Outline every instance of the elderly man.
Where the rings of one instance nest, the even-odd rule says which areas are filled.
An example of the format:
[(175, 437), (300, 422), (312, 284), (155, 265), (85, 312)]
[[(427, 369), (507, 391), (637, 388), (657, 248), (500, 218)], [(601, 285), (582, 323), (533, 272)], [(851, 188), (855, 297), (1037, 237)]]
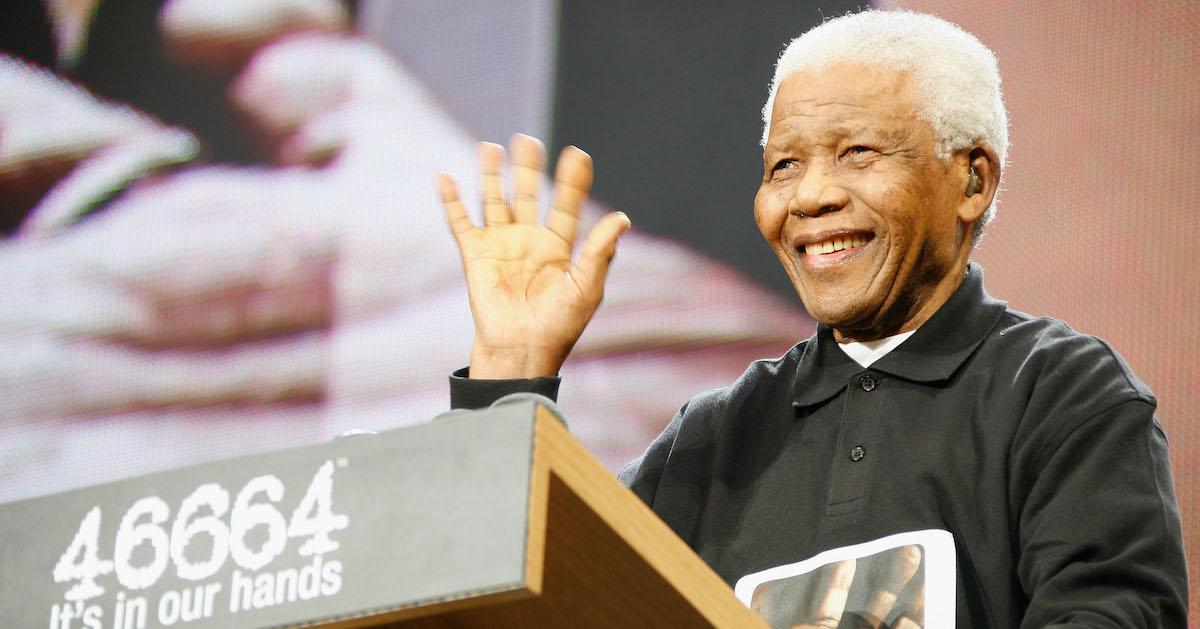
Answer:
[[(647, 452), (623, 471), (621, 479), (775, 626), (863, 623), (867, 626), (1185, 626), (1187, 588), (1180, 527), (1164, 436), (1154, 417), (1155, 398), (1108, 345), (1055, 321), (1014, 312), (987, 294), (970, 254), (993, 213), (1008, 140), (995, 56), (973, 36), (935, 17), (901, 12), (865, 12), (828, 21), (792, 42), (779, 61), (766, 108), (762, 181), (755, 202), (755, 219), (819, 330), (780, 358), (753, 363), (736, 383), (689, 400)], [(629, 219), (615, 212), (596, 224), (572, 263), (578, 209), (591, 183), (591, 161), (579, 149), (565, 149), (557, 167), (555, 197), (544, 227), (538, 224), (536, 193), (545, 153), (534, 139), (518, 136), (512, 141), (513, 202), (505, 203), (501, 174), (505, 155), (498, 145), (482, 146), (485, 227), (473, 225), (448, 174), (439, 178), (440, 193), (463, 259), (476, 331), (470, 367), (451, 378), (452, 405), (475, 408), (516, 389), (555, 394), (558, 371), (600, 301), (606, 270)]]

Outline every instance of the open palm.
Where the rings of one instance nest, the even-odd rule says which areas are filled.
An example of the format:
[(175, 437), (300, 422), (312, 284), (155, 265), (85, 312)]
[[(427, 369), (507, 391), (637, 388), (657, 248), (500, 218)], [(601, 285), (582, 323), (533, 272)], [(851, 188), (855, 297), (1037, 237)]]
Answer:
[(484, 227), (475, 226), (460, 200), (454, 179), (447, 173), (439, 174), (438, 187), (447, 218), (461, 253), (475, 328), (470, 375), (474, 378), (499, 379), (555, 375), (601, 301), (605, 277), (619, 238), (631, 225), (623, 213), (613, 212), (600, 221), (588, 235), (575, 261), (572, 257), (580, 210), (592, 183), (592, 165), (589, 155), (574, 147), (564, 149), (556, 166), (554, 199), (544, 226), (539, 223), (538, 197), (546, 155), (541, 142), (528, 136), (516, 135), (511, 142), (514, 193), (511, 205), (505, 199), (502, 174), (505, 156), (503, 147), (488, 143), (481, 144), (480, 155), (484, 186)]

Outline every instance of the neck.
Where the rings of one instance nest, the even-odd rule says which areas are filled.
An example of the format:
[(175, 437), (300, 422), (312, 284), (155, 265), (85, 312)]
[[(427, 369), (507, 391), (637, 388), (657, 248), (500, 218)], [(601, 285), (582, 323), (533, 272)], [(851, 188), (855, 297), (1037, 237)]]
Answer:
[(939, 310), (962, 283), (966, 275), (967, 260), (965, 257), (960, 264), (927, 289), (908, 292), (907, 307), (902, 304), (887, 310), (895, 314), (881, 317), (864, 326), (852, 326), (834, 327), (832, 330), (835, 341), (841, 343), (874, 341), (899, 334), (916, 330), (927, 321)]

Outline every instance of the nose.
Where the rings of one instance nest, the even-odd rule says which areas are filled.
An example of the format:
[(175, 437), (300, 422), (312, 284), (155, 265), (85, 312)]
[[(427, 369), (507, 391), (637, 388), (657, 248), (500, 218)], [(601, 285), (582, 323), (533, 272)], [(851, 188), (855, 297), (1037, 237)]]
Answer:
[(789, 214), (800, 217), (815, 217), (826, 213), (840, 210), (848, 204), (849, 198), (847, 191), (839, 185), (827, 166), (819, 163), (810, 163), (804, 174), (796, 184), (793, 195), (788, 207)]

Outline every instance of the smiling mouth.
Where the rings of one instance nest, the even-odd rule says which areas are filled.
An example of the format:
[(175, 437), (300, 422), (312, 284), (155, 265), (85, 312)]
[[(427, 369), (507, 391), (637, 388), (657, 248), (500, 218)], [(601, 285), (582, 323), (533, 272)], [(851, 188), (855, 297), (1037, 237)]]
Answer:
[(869, 237), (859, 234), (851, 234), (835, 237), (815, 243), (811, 243), (798, 247), (801, 253), (812, 255), (824, 255), (834, 253), (848, 249), (855, 249), (866, 245), (869, 240)]

